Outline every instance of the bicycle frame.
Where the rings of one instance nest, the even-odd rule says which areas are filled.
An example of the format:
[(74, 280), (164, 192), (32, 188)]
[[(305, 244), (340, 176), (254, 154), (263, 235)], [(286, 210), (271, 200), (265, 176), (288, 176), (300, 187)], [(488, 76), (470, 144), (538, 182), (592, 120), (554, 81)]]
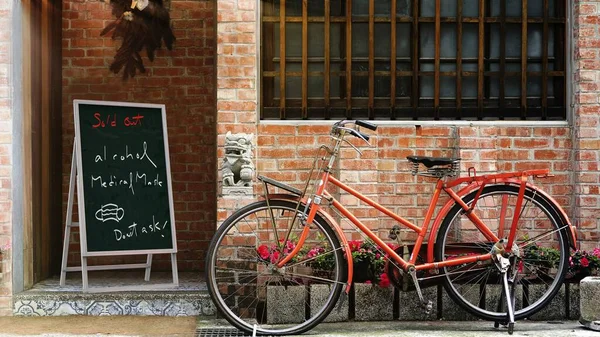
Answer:
[[(491, 242), (497, 242), (501, 239), (493, 233), (474, 212), (469, 212), (474, 208), (478, 198), (484, 187), (490, 183), (505, 183), (518, 184), (520, 188), (517, 200), (516, 209), (520, 208), (523, 202), (525, 189), (529, 185), (527, 181), (529, 176), (543, 177), (548, 175), (548, 169), (543, 169), (475, 176), (462, 177), (446, 182), (442, 178), (438, 180), (424, 219), (423, 225), (420, 227), (401, 217), (332, 176), (327, 170), (323, 172), (316, 192), (309, 204), (310, 207), (306, 221), (310, 225), (319, 211), (323, 197), (362, 232), (366, 235), (395, 262), (406, 271), (413, 267), (417, 270), (429, 270), (492, 259), (492, 253), (462, 257), (441, 262), (435, 262), (433, 254), (433, 244), (429, 244), (426, 263), (416, 264), (418, 255), (427, 233), (429, 232), (428, 243), (435, 243), (435, 235), (443, 217), (455, 203), (463, 208), (468, 217), (484, 236)], [(408, 261), (402, 258), (328, 192), (326, 188), (330, 184), (336, 186), (399, 223), (417, 233), (418, 236)], [(509, 228), (506, 249), (510, 249), (515, 239), (518, 217), (516, 213), (510, 224), (501, 223), (499, 227), (499, 233), (501, 237)], [(310, 231), (310, 226), (306, 225), (303, 230), (297, 245), (293, 251), (277, 264), (280, 269), (295, 256), (301, 249)], [(429, 227), (442, 191), (446, 193), (450, 198), (438, 213), (430, 232)], [(353, 265), (347, 241), (342, 237), (343, 244), (348, 258), (348, 290), (352, 281)], [(462, 200), (465, 195), (476, 189), (480, 189), (471, 206), (466, 205)], [(329, 217), (338, 234), (344, 234), (338, 224)], [(465, 183), (468, 185), (456, 192), (452, 188)], [(572, 227), (567, 222), (571, 231), (571, 242), (575, 240)]]

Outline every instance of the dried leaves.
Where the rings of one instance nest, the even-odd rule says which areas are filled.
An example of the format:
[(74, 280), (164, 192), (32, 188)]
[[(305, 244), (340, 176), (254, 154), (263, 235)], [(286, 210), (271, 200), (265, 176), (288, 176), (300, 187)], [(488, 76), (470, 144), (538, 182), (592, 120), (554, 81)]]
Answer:
[[(144, 73), (145, 69), (140, 53), (145, 49), (150, 62), (154, 60), (155, 51), (162, 47), (163, 40), (167, 48), (171, 51), (175, 38), (170, 27), (170, 17), (168, 11), (163, 5), (163, 0), (111, 0), (112, 13), (117, 19), (108, 24), (99, 35), (103, 36), (112, 32), (111, 39), (122, 38), (122, 44), (116, 54), (113, 62), (110, 66), (110, 70), (117, 74), (123, 69), (123, 80), (134, 77), (137, 71)], [(143, 3), (138, 5), (138, 1)]]

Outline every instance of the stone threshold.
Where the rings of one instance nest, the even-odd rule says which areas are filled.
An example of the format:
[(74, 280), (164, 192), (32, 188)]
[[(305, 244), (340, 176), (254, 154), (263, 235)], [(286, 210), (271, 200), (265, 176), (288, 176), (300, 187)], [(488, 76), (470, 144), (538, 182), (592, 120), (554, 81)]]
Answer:
[[(13, 296), (13, 315), (18, 316), (40, 316), (85, 315), (97, 316), (104, 315), (133, 315), (156, 316), (192, 316), (215, 317), (215, 309), (209, 297), (203, 277), (203, 273), (196, 273), (179, 273), (179, 286), (173, 289), (163, 290), (102, 292), (98, 293), (83, 293), (82, 288), (81, 275), (74, 273), (68, 274), (65, 287), (59, 286), (59, 277), (54, 277), (38, 283), (33, 288)], [(172, 283), (171, 273), (152, 273), (150, 282), (143, 281), (143, 272), (91, 272), (89, 278), (90, 287), (112, 287)]]

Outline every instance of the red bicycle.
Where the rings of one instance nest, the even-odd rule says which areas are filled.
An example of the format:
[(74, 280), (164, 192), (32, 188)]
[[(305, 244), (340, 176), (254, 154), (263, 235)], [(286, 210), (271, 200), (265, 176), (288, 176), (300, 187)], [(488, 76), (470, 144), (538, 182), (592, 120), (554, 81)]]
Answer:
[[(360, 131), (360, 127), (376, 131), (376, 125), (363, 121), (339, 121), (331, 129), (332, 144), (321, 146), (303, 191), (266, 177), (258, 177), (264, 183), (264, 199), (239, 209), (221, 224), (210, 245), (206, 263), (208, 290), (219, 312), (234, 326), (249, 333), (280, 335), (298, 334), (309, 330), (325, 319), (335, 306), (342, 292), (349, 292), (353, 278), (353, 260), (346, 235), (336, 218), (345, 219), (374, 243), (387, 260), (385, 271), (395, 285), (402, 284), (402, 278), (411, 279), (426, 313), (432, 309), (431, 302), (423, 297), (420, 287), (442, 282), (449, 296), (464, 309), (478, 317), (507, 325), (509, 334), (513, 333), (515, 320), (528, 317), (546, 306), (559, 290), (568, 267), (569, 247), (575, 247), (576, 240), (575, 231), (564, 211), (553, 198), (530, 182), (532, 177), (544, 178), (550, 174), (546, 169), (479, 175), (471, 168), (466, 176), (456, 178), (460, 169), (460, 159), (411, 156), (407, 158), (412, 164), (412, 173), (437, 180), (422, 226), (418, 226), (392, 212), (334, 177), (332, 171), (344, 143), (361, 152), (345, 137), (354, 136), (368, 143), (369, 136)], [(393, 237), (401, 225), (417, 233), (417, 239), (408, 246), (412, 251), (408, 260), (402, 257), (401, 248), (390, 247), (332, 195), (331, 187), (336, 187), (397, 222), (390, 232)], [(436, 206), (443, 192), (450, 197), (434, 217)], [(281, 193), (271, 193), (276, 187)]]

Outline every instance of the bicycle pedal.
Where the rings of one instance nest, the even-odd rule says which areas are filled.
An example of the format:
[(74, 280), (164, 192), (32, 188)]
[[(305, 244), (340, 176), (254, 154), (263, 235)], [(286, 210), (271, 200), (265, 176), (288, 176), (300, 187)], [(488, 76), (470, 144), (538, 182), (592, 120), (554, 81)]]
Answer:
[(424, 310), (426, 315), (428, 315), (432, 312), (433, 306), (432, 302), (433, 301), (429, 300), (425, 302), (427, 303), (422, 302), (424, 303), (421, 304)]

